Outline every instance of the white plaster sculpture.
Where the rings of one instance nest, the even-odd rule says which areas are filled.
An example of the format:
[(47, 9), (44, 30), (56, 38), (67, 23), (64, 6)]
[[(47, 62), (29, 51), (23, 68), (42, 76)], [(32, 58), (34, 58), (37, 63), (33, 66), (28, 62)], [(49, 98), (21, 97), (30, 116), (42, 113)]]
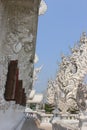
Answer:
[(35, 54), (34, 63), (36, 64), (39, 60), (39, 59), (37, 55), (38, 54)]
[[(60, 89), (64, 96), (63, 95), (63, 99), (62, 101), (60, 97), (60, 99), (61, 103), (60, 110), (63, 105), (61, 104), (64, 104), (68, 107), (66, 107), (66, 112), (69, 109), (73, 110), (74, 109), (78, 109), (77, 101), (76, 100), (77, 91), (79, 84), (83, 82), (84, 78), (87, 73), (87, 38), (85, 33), (83, 33), (78, 44), (73, 47), (71, 51), (71, 55), (66, 57), (67, 56), (62, 56), (62, 61), (60, 65), (59, 64), (59, 68), (56, 78), (57, 87)], [(51, 94), (50, 95), (51, 97)]]
[[(43, 67), (43, 65), (39, 67), (34, 67), (33, 76), (33, 87), (38, 79), (38, 73), (40, 73)], [(39, 60), (38, 56), (36, 55), (38, 54), (35, 54), (34, 63), (36, 64)]]
[[(46, 102), (56, 107), (57, 106), (61, 111), (62, 109), (62, 113), (66, 113), (69, 107), (69, 105), (67, 104), (63, 93), (58, 86), (58, 83), (56, 81), (50, 80), (48, 82), (48, 87), (46, 93)], [(55, 93), (57, 95), (58, 99), (56, 100), (58, 100), (56, 104), (55, 97)]]
[(44, 0), (41, 0), (40, 6), (39, 9), (39, 15), (43, 15), (47, 10), (47, 6)]
[(33, 86), (38, 79), (38, 73), (40, 73), (42, 69), (43, 66), (41, 66), (39, 67), (34, 69), (33, 78)]

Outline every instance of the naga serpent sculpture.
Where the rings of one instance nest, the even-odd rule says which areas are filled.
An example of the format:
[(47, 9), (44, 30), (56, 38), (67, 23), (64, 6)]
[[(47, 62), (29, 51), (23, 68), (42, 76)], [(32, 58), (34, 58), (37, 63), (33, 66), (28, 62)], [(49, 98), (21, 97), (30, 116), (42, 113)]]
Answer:
[[(54, 82), (54, 86), (56, 86), (56, 89), (59, 95), (59, 91), (61, 92), (63, 96), (59, 96), (59, 104), (58, 106), (61, 110), (66, 112), (67, 110), (72, 109), (70, 110), (77, 109), (78, 109), (78, 105), (83, 111), (85, 109), (85, 105), (83, 102), (82, 104), (83, 100), (80, 100), (80, 95), (79, 97), (80, 92), (82, 92), (84, 96), (84, 91), (81, 90), (81, 87), (85, 87), (84, 86), (83, 84), (80, 88), (79, 86), (81, 84), (82, 84), (87, 73), (87, 38), (85, 33), (83, 33), (78, 44), (74, 46), (75, 47), (71, 49), (71, 55), (69, 56), (62, 56), (62, 61), (60, 65), (59, 64), (59, 69), (55, 80)], [(52, 90), (52, 84), (50, 88), (49, 85), (48, 86), (47, 94), (48, 100), (48, 104), (50, 100), (48, 94), (50, 89), (51, 92)], [(86, 86), (84, 90), (87, 91)], [(84, 97), (85, 99), (87, 96), (87, 95)], [(53, 92), (54, 94), (54, 91)], [(50, 96), (51, 98), (51, 95)], [(65, 106), (67, 107), (64, 107)]]

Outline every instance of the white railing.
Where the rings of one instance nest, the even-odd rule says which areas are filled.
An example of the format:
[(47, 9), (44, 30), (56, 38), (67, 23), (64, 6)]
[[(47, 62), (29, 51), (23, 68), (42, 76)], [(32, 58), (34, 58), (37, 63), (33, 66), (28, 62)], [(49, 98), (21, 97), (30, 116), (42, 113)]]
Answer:
[(79, 117), (79, 115), (77, 114), (61, 114), (61, 119), (73, 120), (77, 120)]
[(49, 123), (53, 115), (54, 114), (49, 114), (43, 113), (39, 112), (41, 113), (37, 113), (37, 116), (41, 123)]

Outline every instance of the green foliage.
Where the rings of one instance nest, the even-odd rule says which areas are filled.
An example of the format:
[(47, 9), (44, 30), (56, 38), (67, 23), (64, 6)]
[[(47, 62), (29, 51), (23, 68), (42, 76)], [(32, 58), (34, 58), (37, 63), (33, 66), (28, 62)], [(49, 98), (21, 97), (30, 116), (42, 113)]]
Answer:
[(50, 104), (45, 104), (45, 112), (48, 113), (52, 113), (53, 109), (54, 111), (54, 106), (53, 106)]
[(36, 106), (36, 104), (30, 104), (30, 108), (34, 110), (35, 110)]

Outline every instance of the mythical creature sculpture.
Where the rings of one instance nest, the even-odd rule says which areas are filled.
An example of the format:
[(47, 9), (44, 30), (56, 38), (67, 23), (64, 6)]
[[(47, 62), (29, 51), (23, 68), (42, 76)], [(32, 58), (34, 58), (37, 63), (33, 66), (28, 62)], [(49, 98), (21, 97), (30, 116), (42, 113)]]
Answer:
[[(71, 51), (71, 55), (66, 57), (64, 56), (62, 56), (62, 61), (59, 67), (59, 70), (57, 74), (56, 79), (57, 87), (59, 87), (59, 88), (63, 94), (64, 96), (64, 100), (61, 100), (61, 96), (60, 99), (61, 104), (63, 104), (67, 105), (66, 112), (69, 109), (78, 109), (77, 100), (76, 102), (77, 95), (76, 97), (79, 84), (81, 84), (83, 82), (84, 78), (87, 73), (87, 38), (85, 33), (83, 33), (78, 44), (73, 47)], [(58, 107), (62, 107), (61, 105)]]

